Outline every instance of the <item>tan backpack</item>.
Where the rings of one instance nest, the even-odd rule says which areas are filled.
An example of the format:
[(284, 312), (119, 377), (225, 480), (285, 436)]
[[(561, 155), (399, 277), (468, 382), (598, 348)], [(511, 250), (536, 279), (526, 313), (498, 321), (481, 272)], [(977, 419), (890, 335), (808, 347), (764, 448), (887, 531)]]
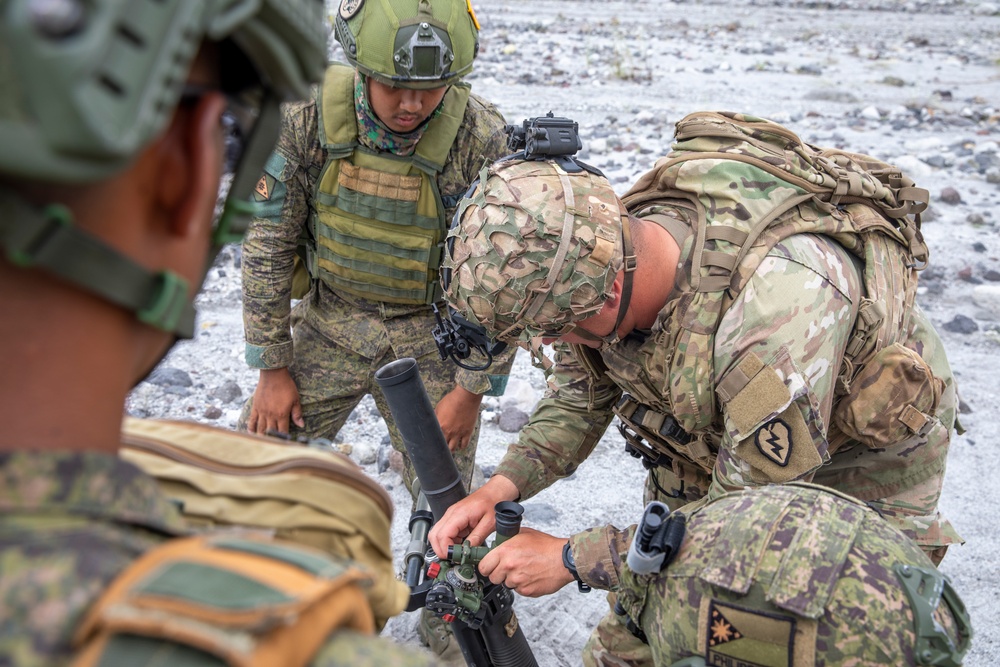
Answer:
[(406, 607), (410, 590), (396, 578), (390, 541), (393, 506), (388, 493), (347, 456), (324, 449), (219, 429), (197, 423), (126, 418), (123, 424), (120, 456), (156, 479), (165, 495), (177, 502), (188, 524), (195, 530), (230, 527), (256, 530), (276, 538), (302, 544), (348, 559), (368, 571), (374, 580), (368, 594), (378, 630)]
[(235, 533), (172, 539), (145, 553), (118, 576), (90, 608), (74, 634), (75, 667), (118, 665), (229, 665), (236, 667), (305, 667), (330, 636), (342, 629), (372, 636), (374, 624), (366, 590), (370, 575), (344, 559), (332, 559), (321, 552)]

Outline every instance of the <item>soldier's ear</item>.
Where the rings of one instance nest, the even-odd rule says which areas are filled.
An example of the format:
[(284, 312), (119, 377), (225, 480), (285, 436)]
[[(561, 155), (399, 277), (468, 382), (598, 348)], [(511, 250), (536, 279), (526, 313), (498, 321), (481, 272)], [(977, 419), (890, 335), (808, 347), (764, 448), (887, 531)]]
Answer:
[(612, 286), (609, 298), (604, 303), (601, 309), (601, 313), (613, 310), (617, 308), (621, 300), (624, 278), (624, 272), (620, 271), (617, 275)]
[(178, 110), (171, 128), (174, 140), (169, 149), (169, 166), (165, 165), (160, 191), (161, 201), (171, 213), (171, 232), (180, 236), (189, 236), (203, 231), (211, 222), (218, 196), (224, 149), (224, 132), (220, 121), (225, 108), (225, 98), (221, 93), (210, 92), (203, 95), (187, 109)]

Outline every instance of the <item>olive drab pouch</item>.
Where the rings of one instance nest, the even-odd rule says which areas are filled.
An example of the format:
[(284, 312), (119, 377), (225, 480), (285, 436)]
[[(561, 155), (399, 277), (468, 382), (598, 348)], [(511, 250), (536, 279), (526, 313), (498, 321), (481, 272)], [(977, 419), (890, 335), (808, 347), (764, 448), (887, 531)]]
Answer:
[(308, 665), (327, 638), (339, 628), (373, 635), (374, 626), (365, 588), (370, 575), (343, 559), (333, 559), (319, 551), (231, 534), (172, 539), (151, 550), (122, 572), (89, 610), (74, 635), (75, 667), (114, 665), (229, 665), (241, 667), (300, 666)]
[(403, 611), (409, 598), (409, 589), (396, 578), (389, 538), (393, 509), (390, 496), (347, 456), (325, 449), (229, 431), (191, 422), (126, 418), (123, 424), (120, 456), (155, 478), (164, 494), (176, 502), (190, 527), (196, 530), (226, 527), (255, 530), (346, 558), (371, 572), (373, 581), (368, 593), (378, 629), (391, 617)]
[(878, 352), (869, 363), (864, 366), (852, 382), (851, 391), (838, 402), (833, 413), (834, 424), (846, 435), (874, 449), (890, 446), (916, 435), (925, 436), (937, 421), (935, 416), (945, 385), (916, 352), (897, 342)]

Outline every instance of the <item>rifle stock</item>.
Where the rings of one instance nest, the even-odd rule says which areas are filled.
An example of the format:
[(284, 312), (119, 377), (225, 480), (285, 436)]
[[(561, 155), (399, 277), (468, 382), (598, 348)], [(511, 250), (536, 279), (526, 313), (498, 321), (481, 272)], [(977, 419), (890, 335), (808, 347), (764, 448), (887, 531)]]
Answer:
[[(376, 372), (375, 378), (384, 395), (408, 453), (424, 496), (435, 521), (440, 519), (451, 505), (466, 497), (466, 491), (434, 412), (414, 359), (402, 358), (385, 365)], [(537, 667), (537, 663), (513, 611), (513, 595), (510, 590), (484, 580), (482, 601), (485, 612), (483, 623), (474, 629), (458, 618), (451, 623), (455, 638), (469, 667)], [(414, 593), (413, 583), (419, 578), (409, 571), (417, 550), (412, 540), (407, 553), (407, 581)], [(427, 519), (411, 520), (411, 533), (426, 541)], [(411, 609), (415, 599), (411, 594)]]

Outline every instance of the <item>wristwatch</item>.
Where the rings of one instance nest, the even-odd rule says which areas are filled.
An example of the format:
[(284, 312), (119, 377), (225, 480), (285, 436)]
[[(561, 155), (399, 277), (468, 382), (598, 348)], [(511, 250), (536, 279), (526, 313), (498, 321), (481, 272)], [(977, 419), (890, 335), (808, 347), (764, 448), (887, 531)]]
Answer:
[(562, 549), (562, 561), (564, 566), (572, 575), (577, 582), (580, 593), (585, 593), (591, 591), (591, 586), (583, 582), (577, 570), (570, 546), (570, 542), (568, 540)]

